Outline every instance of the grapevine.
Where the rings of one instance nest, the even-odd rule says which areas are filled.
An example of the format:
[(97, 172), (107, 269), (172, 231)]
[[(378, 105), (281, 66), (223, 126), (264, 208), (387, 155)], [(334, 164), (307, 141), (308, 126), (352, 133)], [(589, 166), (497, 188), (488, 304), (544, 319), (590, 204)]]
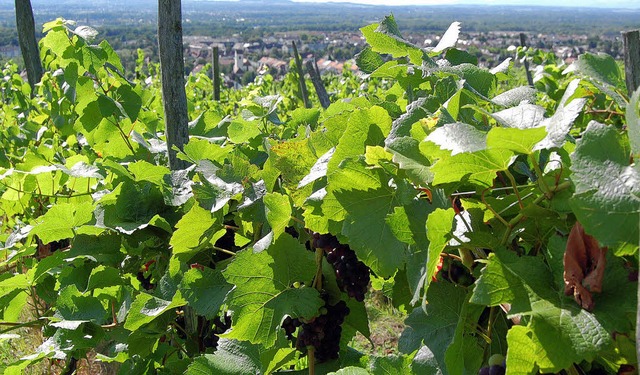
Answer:
[[(309, 83), (311, 108), (304, 107), (294, 69), (280, 81), (264, 72), (249, 86), (227, 92), (226, 101), (215, 101), (205, 72), (189, 75), (186, 86), (190, 109), (189, 142), (176, 155), (188, 167), (169, 170), (158, 66), (138, 56), (137, 78), (130, 81), (109, 41), (93, 44), (62, 19), (48, 22), (40, 45), (45, 74), (33, 89), (21, 78), (16, 64), (6, 64), (0, 84), (0, 330), (3, 340), (21, 340), (34, 329), (43, 334), (43, 344), (5, 365), (5, 373), (21, 373), (42, 365), (56, 372), (82, 367), (86, 358), (96, 358), (126, 373), (343, 373), (368, 371), (376, 373), (626, 373), (637, 370), (635, 339), (640, 177), (637, 167), (640, 93), (627, 95), (618, 63), (606, 55), (582, 54), (569, 69), (557, 65), (558, 58), (529, 49), (491, 70), (477, 65), (477, 59), (456, 45), (461, 25), (453, 23), (437, 48), (423, 49), (402, 37), (400, 24), (391, 16), (360, 29), (369, 46), (355, 58), (362, 75), (350, 72), (322, 77), (333, 102), (324, 110)], [(405, 319), (394, 357), (353, 347), (353, 337), (372, 338), (367, 298), (375, 287)], [(524, 76), (519, 60), (526, 59), (541, 73), (532, 86), (515, 86)]]

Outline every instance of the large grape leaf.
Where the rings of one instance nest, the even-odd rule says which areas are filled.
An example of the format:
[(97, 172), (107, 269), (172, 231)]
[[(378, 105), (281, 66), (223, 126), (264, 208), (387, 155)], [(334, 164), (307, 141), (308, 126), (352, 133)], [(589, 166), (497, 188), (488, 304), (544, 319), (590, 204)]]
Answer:
[(581, 75), (586, 77), (591, 80), (621, 89), (625, 89), (625, 84), (619, 67), (616, 61), (611, 55), (604, 53), (593, 54), (591, 53), (585, 53), (580, 55), (576, 61), (572, 65), (570, 70), (574, 70)]
[(467, 294), (464, 289), (447, 282), (438, 282), (431, 285), (427, 293), (427, 299), (428, 303), (425, 308), (416, 307), (405, 321), (407, 327), (401, 335), (398, 345), (401, 352), (406, 353), (412, 353), (423, 345), (427, 346), (434, 356), (430, 367), (437, 366), (444, 375), (448, 373), (445, 364), (445, 354), (457, 335), (457, 328), (463, 316), (462, 312), (467, 301)]
[(575, 120), (582, 111), (583, 108), (586, 103), (586, 99), (581, 98), (579, 99), (575, 99), (565, 105), (561, 105), (551, 117), (543, 120), (539, 125), (546, 127), (547, 135), (543, 140), (536, 145), (537, 150), (543, 149), (558, 148), (563, 146)]
[(536, 101), (536, 95), (537, 91), (533, 88), (529, 86), (521, 86), (509, 90), (498, 95), (493, 98), (492, 102), (499, 105), (507, 107), (517, 106), (524, 102), (527, 103), (532, 103)]
[(506, 364), (509, 369), (510, 373), (520, 375), (528, 375), (538, 373), (535, 363), (535, 356), (531, 354), (531, 349), (534, 345), (530, 336), (532, 331), (527, 327), (518, 325), (514, 325), (507, 333), (507, 342), (509, 343), (507, 351)]
[(267, 193), (263, 199), (265, 207), (265, 214), (268, 222), (274, 234), (274, 238), (277, 238), (284, 233), (286, 227), (291, 220), (292, 210), (290, 201), (288, 196), (277, 193)]
[[(496, 249), (477, 282), (470, 302), (485, 305), (496, 305), (504, 303), (511, 303), (510, 316), (529, 316), (527, 327), (533, 344), (529, 350), (533, 359), (521, 363), (529, 363), (530, 368), (522, 371), (534, 371), (533, 362), (544, 372), (557, 372), (583, 360), (590, 361), (611, 349), (612, 341), (609, 331), (611, 315), (610, 310), (620, 307), (620, 302), (604, 296), (608, 293), (617, 294), (616, 289), (627, 289), (618, 278), (603, 288), (603, 298), (596, 299), (596, 307), (593, 313), (583, 310), (569, 297), (564, 296), (563, 289), (558, 287), (553, 277), (553, 273), (540, 257), (526, 256), (522, 257), (503, 249)], [(515, 335), (519, 343), (524, 338)], [(608, 270), (607, 272), (619, 272), (622, 270)]]
[(370, 365), (370, 373), (373, 375), (385, 375), (389, 374), (406, 375), (412, 375), (413, 373), (411, 368), (412, 358), (411, 356), (401, 355), (394, 355), (396, 356), (376, 357), (372, 358)]
[(391, 55), (394, 57), (408, 57), (413, 64), (417, 65), (421, 65), (424, 60), (431, 60), (420, 48), (403, 39), (399, 32), (398, 27), (393, 16), (391, 15), (385, 17), (383, 21), (379, 24), (375, 23), (360, 29), (361, 30), (367, 42), (371, 47), (372, 51)]
[(170, 300), (159, 298), (147, 293), (140, 293), (132, 303), (124, 325), (124, 328), (130, 331), (136, 331), (143, 326), (151, 322), (167, 311), (186, 304), (186, 300), (183, 299), (179, 293), (178, 293)]
[(176, 225), (176, 230), (173, 234), (170, 240), (173, 254), (186, 259), (192, 256), (199, 251), (205, 246), (209, 244), (215, 232), (220, 228), (216, 223), (217, 221), (210, 211), (204, 209), (195, 203), (191, 209), (180, 219)]
[(490, 148), (501, 148), (513, 151), (522, 154), (531, 154), (535, 145), (543, 139), (546, 135), (546, 129), (542, 127), (525, 129), (495, 127), (490, 130), (487, 136), (487, 146)]
[(182, 295), (196, 313), (209, 319), (213, 319), (217, 315), (220, 308), (223, 304), (227, 293), (231, 290), (231, 285), (227, 283), (219, 271), (204, 267), (203, 269), (193, 268), (188, 271), (184, 274), (179, 286), (179, 289)]
[(629, 164), (630, 157), (629, 152), (624, 146), (615, 128), (591, 121), (571, 157), (572, 163), (571, 168), (572, 174), (571, 178), (575, 186), (575, 193), (570, 201), (572, 209), (588, 234), (593, 235), (602, 245), (613, 246), (621, 242), (637, 243), (639, 236), (640, 201), (638, 197), (640, 193), (640, 173)]
[[(309, 229), (323, 233), (334, 231), (341, 227), (341, 223), (346, 217), (347, 212), (334, 194), (338, 190), (350, 189), (354, 187), (364, 190), (371, 188), (371, 184), (359, 184), (355, 187), (353, 181), (346, 181), (339, 176), (343, 171), (340, 165), (345, 159), (357, 157), (365, 154), (367, 146), (381, 146), (386, 136), (391, 129), (391, 119), (388, 114), (383, 108), (375, 106), (374, 107), (362, 109), (355, 111), (346, 119), (348, 123), (346, 128), (342, 131), (336, 148), (327, 165), (327, 189), (316, 193), (305, 203), (305, 221)], [(327, 124), (327, 133), (332, 131)]]
[(188, 368), (185, 374), (190, 375), (225, 374), (234, 375), (257, 374), (261, 372), (260, 351), (260, 347), (256, 345), (245, 342), (241, 342), (233, 340), (221, 339), (214, 354), (207, 354), (195, 358)]
[(60, 203), (55, 205), (46, 213), (38, 219), (38, 223), (34, 225), (31, 234), (39, 236), (43, 243), (48, 243), (50, 242), (74, 237), (76, 228), (93, 221), (93, 204), (87, 202), (85, 203)]
[(431, 169), (434, 174), (433, 184), (436, 185), (456, 182), (468, 180), (469, 182), (482, 187), (489, 187), (493, 185), (493, 181), (497, 172), (506, 170), (510, 166), (513, 161), (514, 152), (504, 149), (489, 149), (468, 153), (468, 152), (457, 154), (447, 158), (440, 159)]
[(536, 127), (544, 120), (545, 109), (540, 106), (524, 102), (519, 104), (518, 106), (513, 107), (491, 114), (494, 119), (504, 126), (512, 128), (526, 129)]
[(451, 151), (451, 155), (467, 152), (473, 152), (486, 149), (487, 145), (487, 133), (479, 130), (474, 126), (463, 123), (447, 124), (435, 130), (425, 139), (438, 145), (441, 149), (445, 149)]
[(340, 166), (340, 170), (333, 175), (332, 182), (336, 199), (346, 214), (342, 228), (342, 234), (348, 238), (348, 242), (360, 259), (378, 275), (384, 277), (389, 277), (404, 264), (406, 246), (393, 233), (404, 228), (393, 228), (389, 225), (403, 224), (386, 218), (394, 214), (394, 207), (400, 205), (396, 198), (398, 191), (388, 182), (386, 177), (380, 169), (368, 169), (364, 161), (357, 159), (351, 159), (343, 162)]
[(426, 222), (427, 236), (429, 241), (426, 265), (425, 284), (428, 285), (435, 273), (440, 259), (440, 255), (450, 240), (453, 229), (455, 212), (452, 208), (446, 209), (439, 208), (429, 214)]
[(59, 316), (66, 321), (93, 321), (99, 324), (103, 323), (103, 321), (106, 315), (106, 311), (102, 305), (99, 299), (89, 294), (82, 294), (74, 284), (66, 287), (60, 291), (56, 304)]
[(276, 339), (277, 328), (286, 314), (294, 318), (301, 317), (308, 319), (315, 315), (324, 303), (316, 289), (308, 287), (293, 288), (294, 282), (303, 282), (309, 286), (316, 269), (313, 254), (309, 252), (297, 241), (289, 236), (281, 236), (265, 251), (254, 253), (251, 248), (238, 252), (233, 261), (223, 272), (224, 278), (234, 286), (227, 298), (227, 304), (233, 312), (233, 329), (224, 337), (272, 346)]
[(108, 194), (104, 195), (99, 201), (94, 213), (96, 218), (96, 226), (110, 228), (129, 235), (136, 231), (153, 224), (154, 217), (165, 209), (164, 199), (160, 190), (150, 182), (143, 182), (135, 183), (130, 181), (126, 181), (121, 183)]

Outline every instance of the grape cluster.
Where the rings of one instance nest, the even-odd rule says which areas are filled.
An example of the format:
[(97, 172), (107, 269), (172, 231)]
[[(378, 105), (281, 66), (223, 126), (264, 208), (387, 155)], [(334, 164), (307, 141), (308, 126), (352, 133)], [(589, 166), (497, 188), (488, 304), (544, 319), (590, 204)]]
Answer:
[[(300, 319), (293, 319), (287, 316), (281, 325), (288, 339), (296, 342), (296, 348), (300, 351), (304, 353), (307, 347), (312, 346), (315, 348), (315, 358), (320, 362), (338, 358), (338, 354), (340, 349), (340, 341), (342, 330), (341, 326), (345, 318), (349, 313), (349, 309), (343, 300), (332, 306), (327, 304), (321, 310), (322, 314), (305, 323), (300, 321)], [(300, 327), (297, 339), (293, 335), (298, 327)]]
[(479, 375), (505, 375), (506, 371), (505, 357), (500, 354), (494, 354), (489, 358), (487, 366), (483, 367), (479, 370)]
[(137, 279), (140, 283), (143, 289), (148, 290), (152, 290), (155, 286), (151, 281), (152, 276), (150, 273), (146, 278), (143, 271), (139, 271), (136, 276)]
[(327, 260), (334, 268), (338, 285), (341, 290), (347, 293), (350, 297), (362, 302), (367, 291), (370, 278), (370, 270), (364, 263), (358, 260), (354, 251), (347, 244), (340, 244), (335, 236), (328, 234), (324, 234), (314, 233), (312, 244), (313, 248), (319, 248), (323, 249)]

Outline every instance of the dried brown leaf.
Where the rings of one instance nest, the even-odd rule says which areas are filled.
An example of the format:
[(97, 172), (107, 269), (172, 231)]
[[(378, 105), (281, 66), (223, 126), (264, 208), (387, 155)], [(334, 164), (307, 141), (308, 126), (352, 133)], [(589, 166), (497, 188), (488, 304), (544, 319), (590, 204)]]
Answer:
[(573, 294), (575, 300), (581, 307), (587, 310), (593, 310), (594, 303), (591, 292), (602, 292), (602, 284), (606, 262), (606, 256), (607, 248), (599, 246), (597, 240), (584, 232), (584, 229), (580, 223), (576, 222), (569, 235), (566, 249), (563, 260), (564, 268), (565, 294), (569, 295)]

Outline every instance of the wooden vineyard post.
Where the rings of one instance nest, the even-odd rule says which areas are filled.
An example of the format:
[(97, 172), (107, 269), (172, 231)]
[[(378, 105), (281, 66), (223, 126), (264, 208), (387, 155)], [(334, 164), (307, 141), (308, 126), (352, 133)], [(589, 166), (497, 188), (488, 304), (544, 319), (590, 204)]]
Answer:
[(214, 101), (220, 101), (220, 93), (221, 85), (220, 78), (219, 55), (219, 50), (218, 46), (214, 46), (212, 52), (212, 60), (213, 58), (212, 65), (213, 74), (214, 96)]
[(188, 115), (186, 94), (184, 84), (184, 68), (181, 11), (181, 0), (158, 0), (158, 36), (162, 89), (162, 95), (165, 119), (166, 135), (170, 169), (175, 170), (187, 168), (187, 163), (177, 158), (177, 152), (173, 149), (173, 145), (181, 150), (188, 141)]
[(628, 89), (629, 98), (640, 86), (640, 30), (629, 31), (623, 32), (625, 72), (627, 91)]
[(307, 59), (306, 63), (306, 67), (317, 94), (322, 107), (325, 109), (329, 107), (330, 103), (329, 97), (322, 81), (318, 70), (316, 70), (316, 67), (313, 61)]
[[(630, 99), (633, 94), (640, 86), (640, 30), (634, 30), (622, 32), (624, 47), (624, 58), (626, 85), (629, 97)], [(636, 357), (640, 362), (640, 278), (638, 281), (636, 323)], [(631, 108), (631, 110), (635, 110), (635, 108)]]
[(16, 23), (17, 27), (19, 43), (27, 73), (28, 80), (33, 92), (35, 85), (41, 80), (43, 73), (42, 63), (40, 59), (38, 45), (35, 34), (35, 24), (30, 0), (15, 0)]
[(299, 84), (302, 98), (305, 108), (311, 108), (305, 81), (304, 78), (304, 74), (301, 61), (301, 58), (298, 52), (295, 42), (292, 42), (294, 52), (294, 56), (296, 64), (296, 70), (298, 74), (299, 80)]
[[(527, 59), (525, 57), (524, 61), (524, 65), (528, 84), (533, 87), (534, 85), (533, 79), (531, 73), (529, 69), (529, 63)], [(526, 47), (526, 36), (523, 32), (519, 34), (520, 39), (520, 43), (522, 47)]]

